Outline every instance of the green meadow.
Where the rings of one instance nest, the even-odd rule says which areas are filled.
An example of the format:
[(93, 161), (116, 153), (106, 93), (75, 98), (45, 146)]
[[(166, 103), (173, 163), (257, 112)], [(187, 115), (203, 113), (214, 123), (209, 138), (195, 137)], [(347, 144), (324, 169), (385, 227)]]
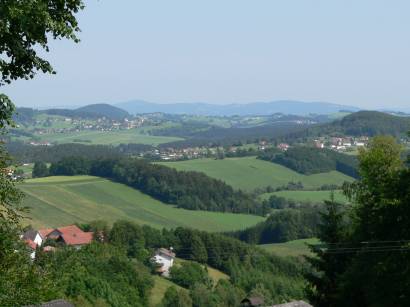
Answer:
[(129, 143), (134, 143), (151, 145), (156, 146), (160, 144), (181, 140), (183, 139), (177, 137), (155, 136), (144, 134), (143, 135), (139, 129), (131, 129), (129, 130), (105, 131), (89, 131), (71, 132), (61, 133), (45, 134), (39, 135), (39, 138), (44, 141), (55, 143), (82, 143), (87, 144), (118, 145), (122, 143), (128, 144)]
[(150, 306), (154, 307), (158, 306), (161, 302), (168, 288), (173, 286), (174, 287), (179, 291), (185, 291), (188, 293), (187, 289), (183, 288), (167, 279), (163, 277), (158, 276), (154, 276), (154, 286), (152, 290), (151, 289), (150, 302)]
[(307, 244), (318, 244), (319, 240), (315, 238), (305, 239), (295, 240), (283, 243), (263, 244), (258, 246), (262, 248), (279, 256), (288, 257), (288, 256), (297, 257), (301, 257), (307, 255), (311, 255), (311, 252)]
[(177, 208), (163, 203), (137, 190), (122, 184), (112, 182), (103, 178), (88, 176), (56, 176), (27, 180), (19, 186), (26, 195), (23, 204), (31, 208), (30, 216), (32, 220), (27, 220), (26, 224), (31, 224), (35, 227), (53, 227), (75, 223), (84, 223), (98, 219), (102, 219), (112, 223), (119, 219), (128, 219), (140, 224), (146, 224), (158, 228), (170, 228), (179, 226), (188, 227), (209, 231), (225, 231), (242, 229), (253, 225), (263, 220), (262, 217), (240, 214), (200, 211), (194, 211)]
[[(299, 201), (305, 201), (317, 203), (321, 203), (325, 200), (329, 200), (331, 196), (331, 191), (279, 191), (277, 192), (261, 194), (261, 199), (268, 199), (272, 195), (283, 197), (290, 200)], [(347, 198), (343, 194), (341, 190), (337, 190), (333, 192), (335, 201), (342, 203), (348, 202)]]
[[(162, 300), (168, 288), (173, 286), (179, 291), (186, 291), (188, 294), (188, 290), (174, 283), (170, 280), (163, 277), (158, 276), (154, 276), (154, 286), (151, 292), (150, 299), (150, 306), (158, 306)], [(207, 265), (208, 276), (212, 279), (214, 285), (216, 285), (220, 279), (229, 279), (229, 276), (222, 272)], [(177, 266), (186, 261), (176, 257), (174, 266)]]
[(305, 188), (312, 189), (317, 188), (325, 184), (333, 184), (340, 185), (345, 181), (351, 181), (354, 179), (336, 171), (311, 175), (303, 175), (281, 165), (257, 159), (254, 157), (245, 157), (243, 158), (227, 158), (222, 160), (208, 159), (201, 159), (173, 162), (160, 162), (160, 164), (183, 171), (195, 171), (202, 172), (212, 177), (222, 180), (236, 188), (250, 191), (259, 188), (268, 186), (277, 187), (285, 185), (290, 181), (296, 182), (301, 181)]

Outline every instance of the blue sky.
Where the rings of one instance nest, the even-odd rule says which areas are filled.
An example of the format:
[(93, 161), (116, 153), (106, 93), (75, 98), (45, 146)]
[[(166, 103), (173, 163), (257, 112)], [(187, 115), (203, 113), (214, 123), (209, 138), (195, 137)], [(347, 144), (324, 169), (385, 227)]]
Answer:
[(110, 103), (136, 99), (158, 102), (182, 102), (239, 103), (288, 99), (308, 101), (326, 101), (360, 106), (366, 108), (393, 107), (410, 109), (410, 17), (410, 1), (343, 0), (147, 0), (94, 0), (86, 2), (87, 8), (79, 15), (81, 44), (62, 41), (52, 42), (51, 54), (46, 54), (59, 74), (50, 76), (38, 74), (35, 80), (17, 82), (2, 89), (19, 105), (32, 106), (75, 105), (102, 102)]

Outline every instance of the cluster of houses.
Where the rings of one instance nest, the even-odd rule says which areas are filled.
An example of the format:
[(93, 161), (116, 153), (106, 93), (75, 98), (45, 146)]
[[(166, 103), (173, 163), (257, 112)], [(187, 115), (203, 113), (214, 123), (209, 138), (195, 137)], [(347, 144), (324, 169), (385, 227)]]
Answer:
[[(78, 132), (86, 130), (101, 131), (108, 131), (127, 130), (137, 128), (142, 126), (146, 123), (151, 124), (151, 122), (147, 116), (135, 116), (131, 118), (125, 118), (122, 120), (113, 120), (103, 117), (99, 118), (92, 122), (89, 120), (84, 119), (64, 118), (63, 119), (57, 118), (47, 118), (46, 121), (42, 120), (37, 120), (35, 124), (42, 127), (35, 127), (32, 132), (38, 135), (44, 135), (62, 133), (69, 133)], [(53, 145), (49, 142), (45, 141), (31, 141), (29, 144), (33, 146), (48, 146)], [(52, 128), (52, 123), (63, 122), (66, 127), (56, 128)]]
[(168, 161), (173, 161), (187, 159), (194, 159), (208, 157), (215, 155), (217, 151), (217, 147), (188, 147), (179, 149), (169, 147), (171, 148), (155, 149), (145, 154), (151, 156), (159, 160)]
[(314, 140), (314, 146), (317, 148), (327, 148), (332, 149), (338, 151), (347, 151), (347, 150), (366, 146), (368, 144), (369, 138), (365, 136), (360, 136), (362, 137), (334, 137), (326, 138), (324, 137), (317, 139)]
[[(70, 246), (79, 249), (82, 247), (91, 243), (94, 237), (94, 232), (85, 232), (75, 225), (70, 225), (68, 226), (53, 228), (48, 228), (37, 230), (31, 229), (22, 234), (21, 238), (30, 250), (30, 257), (35, 260), (36, 254), (36, 250), (41, 247), (44, 252), (52, 252), (56, 250), (55, 244), (49, 245), (52, 242), (64, 246)], [(158, 248), (151, 260), (157, 265), (157, 272), (168, 278), (170, 269), (174, 265), (175, 254), (172, 250), (172, 248), (168, 249), (164, 248)]]

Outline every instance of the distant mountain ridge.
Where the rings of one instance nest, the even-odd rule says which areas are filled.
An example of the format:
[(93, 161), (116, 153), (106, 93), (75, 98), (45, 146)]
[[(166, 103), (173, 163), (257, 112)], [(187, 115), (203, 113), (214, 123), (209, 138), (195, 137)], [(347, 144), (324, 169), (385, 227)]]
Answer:
[(164, 104), (154, 103), (138, 100), (118, 103), (114, 105), (123, 109), (132, 114), (143, 113), (152, 113), (159, 112), (171, 114), (205, 115), (220, 116), (230, 116), (237, 115), (241, 116), (252, 115), (270, 115), (276, 113), (299, 115), (318, 114), (329, 114), (344, 110), (353, 112), (361, 110), (358, 107), (323, 102), (305, 102), (289, 100), (284, 100), (268, 102), (256, 102), (245, 104), (231, 104), (221, 105), (205, 103), (178, 103)]

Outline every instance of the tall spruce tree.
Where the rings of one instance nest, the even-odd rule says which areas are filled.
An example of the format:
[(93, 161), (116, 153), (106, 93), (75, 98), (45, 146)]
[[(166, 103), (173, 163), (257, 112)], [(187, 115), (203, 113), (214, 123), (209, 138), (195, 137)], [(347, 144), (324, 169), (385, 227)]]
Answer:
[(310, 300), (316, 307), (333, 306), (337, 295), (338, 281), (339, 275), (344, 272), (347, 260), (346, 254), (336, 252), (341, 247), (345, 247), (344, 243), (346, 239), (346, 229), (345, 212), (342, 204), (335, 202), (332, 194), (331, 200), (325, 201), (324, 210), (321, 214), (321, 222), (319, 226), (319, 233), (318, 237), (321, 241), (321, 245), (310, 245), (310, 248), (314, 255), (307, 257), (308, 262), (312, 265), (313, 271), (308, 273), (306, 276), (309, 282), (307, 289), (307, 293)]

